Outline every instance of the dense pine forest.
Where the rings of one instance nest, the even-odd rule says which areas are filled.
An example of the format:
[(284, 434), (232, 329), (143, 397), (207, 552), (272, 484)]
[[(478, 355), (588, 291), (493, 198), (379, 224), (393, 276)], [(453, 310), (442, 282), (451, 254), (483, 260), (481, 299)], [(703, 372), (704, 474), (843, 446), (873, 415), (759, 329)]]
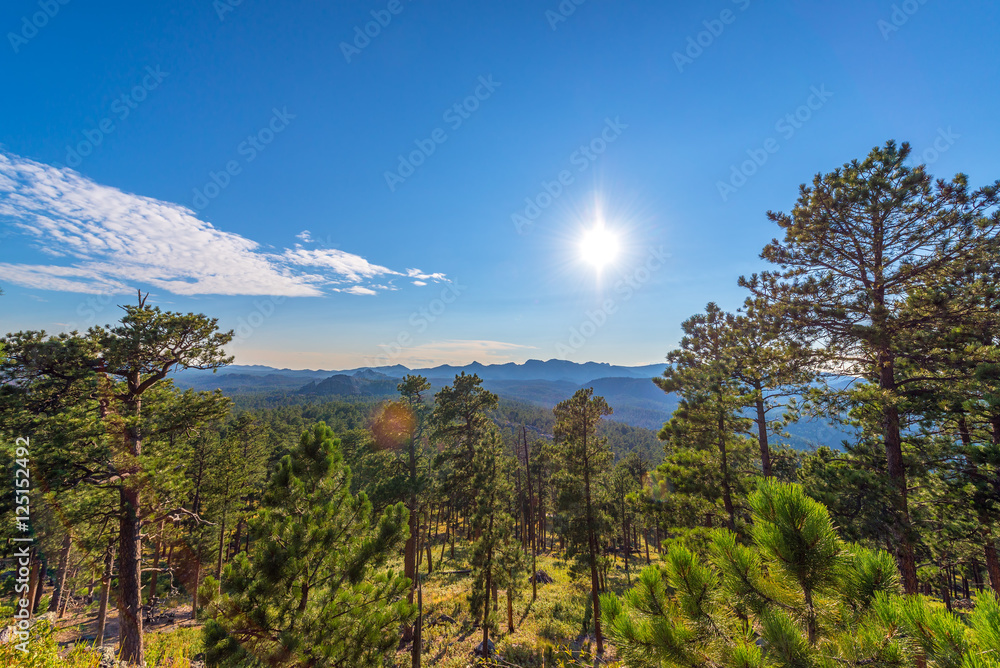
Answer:
[[(437, 391), (418, 373), (404, 377), (390, 400), (301, 397), (294, 401), (178, 388), (171, 375), (182, 369), (221, 369), (234, 361), (226, 349), (234, 337), (212, 315), (164, 311), (143, 294), (121, 304), (116, 321), (81, 332), (19, 331), (2, 338), (0, 397), (3, 475), (0, 664), (13, 666), (330, 667), (400, 666), (843, 667), (1000, 668), (1000, 248), (1000, 182), (975, 189), (964, 174), (937, 180), (911, 156), (909, 145), (890, 142), (803, 185), (791, 212), (767, 212), (776, 236), (760, 253), (771, 269), (738, 279), (747, 299), (731, 313), (712, 303), (683, 322), (683, 336), (675, 350), (664, 348), (667, 370), (649, 382), (678, 397), (677, 409), (657, 432), (607, 420), (616, 407), (588, 388), (565, 397), (551, 410), (497, 398), (475, 374), (461, 374)], [(787, 426), (811, 419), (833, 420), (854, 436), (837, 447), (792, 448)]]

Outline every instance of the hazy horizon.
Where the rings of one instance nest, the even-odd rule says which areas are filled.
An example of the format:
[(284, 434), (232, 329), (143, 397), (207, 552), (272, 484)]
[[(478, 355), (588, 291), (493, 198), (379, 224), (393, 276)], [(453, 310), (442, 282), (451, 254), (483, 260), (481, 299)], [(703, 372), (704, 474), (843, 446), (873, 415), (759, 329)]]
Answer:
[(667, 362), (652, 362), (640, 364), (616, 364), (594, 360), (578, 362), (553, 358), (543, 360), (534, 358), (529, 358), (519, 361), (484, 363), (474, 359), (467, 362), (424, 365), (423, 364), (413, 365), (396, 363), (388, 365), (328, 368), (302, 368), (282, 367), (266, 364), (245, 364), (236, 359), (230, 367), (222, 367), (218, 372), (223, 373), (229, 368), (238, 366), (245, 367), (260, 367), (271, 368), (282, 371), (300, 371), (333, 372), (356, 371), (364, 369), (370, 369), (377, 370), (381, 368), (391, 368), (397, 366), (402, 366), (412, 370), (419, 370), (446, 366), (465, 367), (477, 364), (484, 366), (493, 366), (511, 364), (522, 366), (531, 361), (538, 361), (543, 363), (554, 362), (568, 362), (581, 365), (590, 364), (596, 364), (617, 367), (638, 368), (663, 364)]

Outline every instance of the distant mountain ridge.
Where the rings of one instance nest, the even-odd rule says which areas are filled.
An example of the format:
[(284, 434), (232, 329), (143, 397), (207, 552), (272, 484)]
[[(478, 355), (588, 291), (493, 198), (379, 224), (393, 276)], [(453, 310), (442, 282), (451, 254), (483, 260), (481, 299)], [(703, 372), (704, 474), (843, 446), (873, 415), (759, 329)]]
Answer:
[[(662, 363), (638, 366), (625, 366), (594, 362), (579, 363), (563, 360), (552, 359), (545, 361), (531, 359), (523, 363), (483, 364), (476, 362), (461, 366), (451, 365), (411, 369), (402, 365), (374, 367), (362, 367), (344, 370), (303, 370), (281, 369), (259, 365), (232, 365), (219, 370), (215, 375), (240, 374), (246, 376), (278, 376), (303, 379), (307, 382), (337, 375), (370, 377), (373, 372), (389, 378), (401, 378), (407, 374), (419, 374), (431, 379), (453, 379), (458, 373), (476, 374), (484, 380), (534, 380), (563, 381), (579, 384), (602, 378), (614, 377), (650, 379), (661, 374), (667, 365)], [(183, 370), (175, 374), (176, 379), (185, 379), (212, 374), (208, 371)]]
[[(580, 388), (593, 387), (596, 394), (604, 397), (615, 412), (609, 419), (636, 427), (659, 430), (678, 406), (677, 395), (664, 393), (651, 381), (666, 369), (666, 363), (631, 367), (592, 362), (580, 363), (554, 359), (549, 361), (529, 360), (525, 363), (449, 365), (418, 369), (411, 369), (402, 365), (367, 367), (338, 371), (277, 369), (263, 366), (234, 365), (217, 371), (182, 370), (172, 376), (179, 386), (202, 390), (219, 389), (234, 394), (269, 393), (284, 397), (317, 398), (357, 397), (377, 400), (397, 395), (397, 384), (406, 374), (418, 374), (427, 378), (435, 391), (451, 383), (458, 373), (476, 374), (483, 379), (483, 386), (503, 399), (512, 400), (550, 409)], [(850, 436), (841, 429), (816, 421), (804, 421), (788, 427), (793, 446), (805, 448), (818, 443), (838, 447), (842, 439)]]

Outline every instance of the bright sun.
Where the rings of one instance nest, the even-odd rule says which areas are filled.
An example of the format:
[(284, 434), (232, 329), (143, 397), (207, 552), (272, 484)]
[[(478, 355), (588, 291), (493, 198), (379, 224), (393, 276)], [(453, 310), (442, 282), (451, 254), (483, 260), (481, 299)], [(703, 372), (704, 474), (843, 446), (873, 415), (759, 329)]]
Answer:
[(582, 259), (598, 268), (602, 267), (614, 261), (619, 253), (619, 244), (617, 235), (605, 228), (601, 223), (584, 233), (580, 246)]

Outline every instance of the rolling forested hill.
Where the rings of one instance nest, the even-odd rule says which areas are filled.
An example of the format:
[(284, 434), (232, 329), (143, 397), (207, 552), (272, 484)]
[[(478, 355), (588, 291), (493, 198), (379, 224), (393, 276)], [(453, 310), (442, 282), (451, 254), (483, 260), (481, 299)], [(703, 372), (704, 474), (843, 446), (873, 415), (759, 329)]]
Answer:
[[(677, 396), (663, 392), (651, 380), (663, 371), (665, 364), (628, 367), (594, 363), (580, 364), (561, 360), (530, 360), (523, 364), (484, 365), (476, 363), (461, 367), (447, 365), (426, 369), (411, 370), (399, 365), (374, 369), (358, 369), (339, 372), (279, 369), (257, 366), (232, 366), (218, 372), (182, 371), (174, 376), (179, 386), (197, 389), (222, 389), (244, 407), (266, 408), (340, 400), (374, 403), (397, 395), (396, 386), (404, 374), (418, 373), (428, 378), (435, 392), (451, 382), (457, 373), (478, 374), (483, 380), (483, 386), (505, 400), (505, 406), (540, 409), (539, 414), (551, 415), (551, 408), (581, 388), (593, 387), (596, 395), (604, 396), (614, 411), (609, 420), (640, 431), (631, 434), (643, 433), (641, 450), (645, 453), (661, 453), (655, 435), (677, 407)], [(775, 439), (802, 451), (822, 444), (837, 448), (850, 434), (841, 427), (819, 420), (803, 420), (788, 427), (786, 436)], [(534, 425), (534, 418), (524, 422)]]

